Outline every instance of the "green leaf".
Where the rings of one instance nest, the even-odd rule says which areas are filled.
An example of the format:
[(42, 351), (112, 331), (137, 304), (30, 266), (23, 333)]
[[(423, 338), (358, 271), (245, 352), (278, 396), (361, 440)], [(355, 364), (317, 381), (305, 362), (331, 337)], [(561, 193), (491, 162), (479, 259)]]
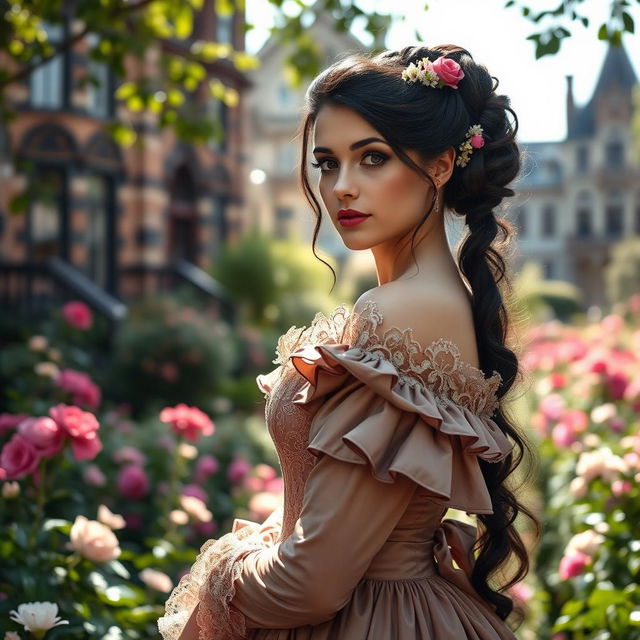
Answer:
[(628, 32), (633, 34), (635, 29), (634, 25), (634, 21), (631, 15), (626, 12), (622, 12), (622, 18), (624, 29)]
[(176, 38), (185, 39), (191, 34), (193, 27), (193, 13), (189, 6), (183, 5), (180, 9), (175, 19)]
[(603, 40), (604, 41), (608, 40), (609, 35), (606, 23), (603, 23), (600, 27), (598, 31), (598, 35), (597, 36), (599, 40)]
[(104, 591), (97, 591), (98, 598), (103, 602), (115, 606), (130, 607), (139, 605), (145, 601), (146, 597), (144, 590), (132, 585), (121, 584), (108, 586)]

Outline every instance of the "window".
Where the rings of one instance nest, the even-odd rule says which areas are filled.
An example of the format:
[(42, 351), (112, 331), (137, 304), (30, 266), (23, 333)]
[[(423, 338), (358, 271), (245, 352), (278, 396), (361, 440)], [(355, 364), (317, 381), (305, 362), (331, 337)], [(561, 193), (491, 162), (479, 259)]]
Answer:
[(605, 161), (608, 168), (618, 169), (624, 167), (624, 147), (621, 141), (609, 141), (605, 148)]
[(210, 140), (208, 144), (210, 149), (216, 151), (224, 151), (227, 149), (228, 137), (228, 107), (223, 101), (211, 98), (207, 103), (207, 110), (209, 114), (213, 119), (216, 124), (217, 132), (216, 136)]
[(592, 213), (590, 209), (586, 208), (577, 209), (576, 222), (576, 234), (580, 237), (589, 237), (593, 235), (592, 218)]
[(280, 206), (276, 208), (275, 225), (275, 236), (280, 239), (284, 239), (288, 237), (289, 223), (293, 216), (293, 211), (290, 207)]
[(87, 248), (87, 256), (86, 273), (97, 285), (105, 289), (109, 289), (109, 261), (110, 257), (109, 238), (109, 222), (113, 205), (113, 192), (112, 181), (106, 176), (95, 174), (87, 177), (88, 193), (86, 244)]
[(618, 237), (622, 235), (624, 230), (624, 210), (622, 205), (616, 202), (607, 204), (605, 211), (605, 224), (607, 237)]
[(293, 94), (287, 84), (283, 82), (278, 87), (277, 95), (278, 99), (278, 105), (282, 107), (288, 107), (292, 106), (294, 102), (293, 98)]
[(576, 163), (577, 173), (582, 174), (587, 173), (589, 166), (589, 148), (585, 146), (581, 146), (576, 149)]
[[(37, 108), (60, 109), (64, 106), (65, 98), (65, 55), (60, 53), (35, 69), (30, 76), (30, 103), (32, 107)], [(42, 24), (50, 42), (54, 47), (64, 39), (64, 29), (62, 25), (54, 25)]]
[[(90, 81), (87, 87), (88, 95), (87, 112), (91, 115), (98, 118), (107, 118), (113, 115), (113, 93), (112, 76), (108, 67), (105, 63), (94, 60), (90, 57), (88, 63), (88, 73)], [(97, 37), (93, 34), (89, 34), (88, 39), (89, 44), (92, 50), (98, 45)]]
[(543, 208), (542, 215), (542, 235), (545, 237), (550, 237), (555, 235), (556, 231), (556, 211), (554, 205), (547, 205)]
[(66, 199), (66, 178), (63, 170), (42, 167), (38, 169), (34, 177), (34, 183), (38, 190), (29, 210), (28, 232), (30, 249), (30, 259), (39, 263), (43, 262), (54, 256), (66, 257), (66, 253), (63, 247), (63, 221), (65, 217)]
[(219, 13), (217, 15), (217, 22), (216, 37), (218, 43), (229, 44), (233, 45), (234, 40), (233, 35), (233, 14), (229, 15), (223, 15)]

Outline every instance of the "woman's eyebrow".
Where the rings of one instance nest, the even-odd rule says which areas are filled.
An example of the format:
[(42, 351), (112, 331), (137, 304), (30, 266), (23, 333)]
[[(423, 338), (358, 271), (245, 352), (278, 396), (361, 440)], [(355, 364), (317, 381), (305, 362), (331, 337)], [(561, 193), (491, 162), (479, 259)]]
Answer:
[[(349, 149), (354, 150), (373, 142), (381, 142), (388, 145), (386, 141), (380, 138), (376, 137), (370, 137), (365, 139), (360, 140), (350, 145)], [(331, 149), (327, 147), (316, 147), (313, 149), (313, 153), (332, 153)]]

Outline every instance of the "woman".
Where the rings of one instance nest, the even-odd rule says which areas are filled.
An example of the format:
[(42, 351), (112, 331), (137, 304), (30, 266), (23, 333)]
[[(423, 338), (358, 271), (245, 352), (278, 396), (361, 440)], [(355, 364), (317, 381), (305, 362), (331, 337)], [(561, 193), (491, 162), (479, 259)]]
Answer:
[[(506, 96), (496, 94), (493, 79), (464, 49), (450, 45), (433, 48), (414, 47), (373, 57), (350, 56), (324, 71), (309, 87), (303, 128), (302, 184), (317, 216), (313, 250), (323, 212), (310, 185), (306, 164), (311, 134), (321, 197), (327, 214), (350, 250), (372, 249), (380, 285), (361, 296), (350, 313), (342, 304), (327, 317), (318, 314), (309, 328), (293, 328), (278, 341), (278, 368), (257, 380), (266, 397), (266, 422), (279, 454), (285, 485), (284, 512), (276, 512), (262, 525), (236, 521), (233, 532), (205, 544), (190, 573), (173, 592), (159, 626), (165, 639), (425, 640), (515, 638), (506, 621), (513, 608), (512, 600), (488, 582), (495, 572), (511, 560), (512, 585), (528, 572), (527, 552), (512, 522), (520, 512), (537, 521), (505, 484), (529, 447), (501, 409), (501, 401), (518, 376), (518, 357), (504, 344), (508, 321), (497, 282), (504, 277), (504, 261), (491, 243), (509, 228), (495, 217), (494, 208), (513, 191), (506, 186), (519, 171), (519, 151), (514, 139), (517, 121)], [(444, 231), (444, 208), (464, 216), (470, 230), (455, 264)], [(457, 520), (441, 520), (450, 506), (477, 515), (478, 528)]]

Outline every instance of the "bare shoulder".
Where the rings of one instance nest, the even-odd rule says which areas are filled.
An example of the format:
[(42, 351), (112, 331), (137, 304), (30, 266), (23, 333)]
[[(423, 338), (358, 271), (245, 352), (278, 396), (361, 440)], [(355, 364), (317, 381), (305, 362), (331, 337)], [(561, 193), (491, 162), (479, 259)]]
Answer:
[(391, 328), (403, 329), (411, 328), (414, 338), (424, 347), (441, 338), (452, 341), (458, 347), (463, 361), (478, 367), (478, 359), (474, 324), (470, 300), (461, 287), (449, 286), (443, 282), (427, 285), (406, 281), (396, 281), (371, 289), (360, 296), (354, 306), (354, 312), (362, 313), (370, 302), (374, 304), (382, 317), (382, 322), (379, 326), (380, 335)]

